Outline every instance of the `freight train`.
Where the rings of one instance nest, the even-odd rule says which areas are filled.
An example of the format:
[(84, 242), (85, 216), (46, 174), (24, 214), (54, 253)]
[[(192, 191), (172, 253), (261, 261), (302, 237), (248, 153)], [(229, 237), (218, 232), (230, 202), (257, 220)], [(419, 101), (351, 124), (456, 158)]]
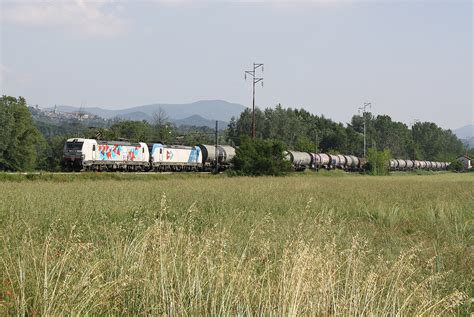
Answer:
[[(209, 145), (201, 144), (194, 146), (168, 145), (160, 143), (149, 144), (143, 143), (134, 143), (119, 141), (107, 141), (79, 138), (73, 138), (67, 140), (64, 146), (63, 157), (67, 170), (118, 171), (211, 171), (217, 168), (221, 171), (232, 167), (232, 159), (235, 155), (235, 148), (227, 145)], [(367, 160), (351, 155), (303, 152), (299, 151), (287, 151), (284, 155), (285, 159), (291, 162), (293, 169), (299, 171), (307, 169), (340, 169), (348, 171), (361, 171)], [(399, 159), (389, 161), (389, 169), (403, 171), (419, 169), (424, 170), (446, 170), (450, 163)]]
[(64, 146), (63, 157), (65, 165), (68, 170), (74, 170), (78, 171), (83, 170), (106, 171), (116, 170), (129, 171), (208, 171), (215, 168), (216, 156), (218, 164), (220, 170), (224, 170), (230, 167), (230, 163), (235, 154), (235, 150), (232, 146), (221, 145), (217, 146), (217, 156), (215, 146), (202, 144), (194, 146), (167, 145), (159, 143), (151, 144), (141, 143), (134, 143), (119, 141), (101, 141), (93, 139), (74, 138), (68, 139)]

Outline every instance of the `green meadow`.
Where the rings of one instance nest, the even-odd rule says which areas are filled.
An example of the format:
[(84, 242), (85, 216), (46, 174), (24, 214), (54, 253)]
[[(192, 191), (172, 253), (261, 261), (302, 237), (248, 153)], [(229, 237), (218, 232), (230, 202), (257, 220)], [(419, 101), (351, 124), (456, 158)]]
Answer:
[(278, 177), (232, 177), (196, 174), (170, 175), (137, 175), (109, 174), (103, 177), (86, 174), (77, 176), (63, 175), (18, 176), (0, 175), (0, 315), (44, 316), (75, 315), (313, 315), (321, 316), (376, 315), (426, 316), (470, 315), (474, 308), (474, 174), (434, 173), (430, 175), (396, 175), (376, 177), (338, 173), (309, 173)]

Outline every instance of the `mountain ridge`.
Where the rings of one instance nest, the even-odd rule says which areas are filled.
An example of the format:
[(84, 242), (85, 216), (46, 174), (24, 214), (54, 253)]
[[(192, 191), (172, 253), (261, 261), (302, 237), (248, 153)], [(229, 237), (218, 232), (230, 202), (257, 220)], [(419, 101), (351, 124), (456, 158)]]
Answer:
[[(240, 104), (232, 103), (222, 100), (201, 100), (192, 103), (176, 104), (157, 103), (132, 107), (121, 109), (106, 109), (99, 107), (79, 107), (64, 105), (57, 106), (56, 110), (64, 112), (75, 112), (80, 111), (96, 115), (106, 119), (112, 119), (116, 117), (123, 119), (146, 120), (148, 121), (152, 120), (154, 114), (162, 110), (171, 121), (182, 120), (186, 119), (194, 115), (197, 115), (208, 120), (228, 122), (232, 116), (237, 117), (247, 108)], [(54, 108), (46, 108), (51, 110)]]
[(453, 133), (456, 134), (457, 137), (461, 139), (469, 139), (473, 137), (474, 137), (474, 124), (469, 124), (453, 130)]

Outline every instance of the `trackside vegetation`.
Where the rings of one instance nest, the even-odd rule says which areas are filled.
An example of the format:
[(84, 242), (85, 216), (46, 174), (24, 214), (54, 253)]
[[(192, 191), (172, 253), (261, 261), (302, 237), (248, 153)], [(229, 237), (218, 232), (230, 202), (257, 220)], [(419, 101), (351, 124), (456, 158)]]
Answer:
[(398, 175), (376, 177), (325, 172), (292, 174), (286, 177), (235, 177), (157, 175), (161, 178), (133, 179), (84, 179), (61, 182), (40, 180), (18, 181), (2, 180), (0, 186), (0, 315), (257, 315), (297, 315), (338, 316), (369, 315), (431, 316), (469, 315), (473, 312), (474, 240), (474, 202), (473, 195), (474, 175), (470, 173), (445, 173), (428, 175)]
[(379, 151), (375, 148), (369, 148), (367, 154), (367, 162), (365, 166), (365, 170), (371, 175), (389, 175), (389, 161), (392, 156), (388, 149), (384, 149), (383, 151)]
[(280, 176), (285, 174), (291, 170), (291, 163), (287, 160), (285, 160), (284, 155), (286, 148), (283, 143), (277, 140), (267, 140), (257, 139), (253, 140), (246, 136), (243, 136), (241, 146), (236, 149), (236, 155), (233, 160), (234, 167), (232, 172), (230, 174), (258, 176), (265, 175)]

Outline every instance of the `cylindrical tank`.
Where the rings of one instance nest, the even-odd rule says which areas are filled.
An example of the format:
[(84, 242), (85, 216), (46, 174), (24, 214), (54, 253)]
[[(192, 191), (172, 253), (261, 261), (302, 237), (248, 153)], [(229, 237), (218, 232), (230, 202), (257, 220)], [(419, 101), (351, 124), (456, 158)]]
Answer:
[(335, 168), (340, 166), (340, 160), (338, 156), (338, 155), (329, 154), (330, 160), (330, 166), (331, 168)]
[(317, 159), (316, 159), (319, 165), (317, 166), (322, 167), (327, 167), (330, 165), (331, 161), (331, 159), (329, 155), (325, 153), (317, 153), (316, 155)]
[(389, 163), (389, 167), (391, 170), (395, 170), (398, 166), (398, 161), (395, 159), (390, 159)]
[(430, 161), (425, 161), (426, 163), (426, 168), (424, 169), (428, 170), (431, 169), (432, 165)]
[(352, 169), (356, 169), (359, 168), (359, 158), (355, 157), (357, 156), (350, 155), (352, 165), (351, 166)]
[(347, 169), (351, 169), (353, 168), (352, 164), (353, 165), (351, 156), (345, 155), (344, 154), (345, 162), (345, 168)]
[(421, 165), (421, 161), (417, 160), (415, 160), (415, 167), (416, 169), (420, 169)]
[(419, 161), (419, 166), (420, 166), (419, 168), (423, 170), (426, 169), (427, 165), (426, 161)]
[(288, 151), (288, 154), (290, 158), (290, 162), (295, 166), (310, 166), (311, 162), (311, 156), (310, 154), (306, 152), (292, 151)]
[(403, 170), (406, 169), (407, 164), (405, 160), (398, 159), (397, 161), (398, 165), (397, 167), (399, 170)]
[(219, 147), (218, 145), (219, 157), (219, 163), (226, 164), (230, 163), (230, 161), (235, 155), (235, 150), (233, 147), (226, 145), (220, 145)]
[(339, 165), (338, 167), (343, 169), (345, 168), (347, 164), (346, 159), (344, 155), (337, 155), (339, 159)]
[[(219, 163), (224, 164), (228, 164), (235, 155), (235, 150), (233, 147), (226, 145), (218, 145), (217, 148), (218, 159)], [(199, 146), (201, 150), (203, 163), (215, 163), (215, 153), (216, 155), (215, 149), (216, 149), (215, 145), (209, 145), (201, 144), (197, 146)]]
[(316, 155), (315, 153), (308, 152), (309, 156), (310, 154), (311, 159), (310, 168), (314, 168), (313, 169), (317, 168)]
[(215, 146), (209, 145), (199, 144), (201, 145), (197, 145), (201, 148), (203, 164), (207, 162), (214, 162), (215, 160)]
[(410, 160), (406, 160), (406, 168), (409, 169), (413, 169), (415, 165), (414, 162), (415, 161)]

